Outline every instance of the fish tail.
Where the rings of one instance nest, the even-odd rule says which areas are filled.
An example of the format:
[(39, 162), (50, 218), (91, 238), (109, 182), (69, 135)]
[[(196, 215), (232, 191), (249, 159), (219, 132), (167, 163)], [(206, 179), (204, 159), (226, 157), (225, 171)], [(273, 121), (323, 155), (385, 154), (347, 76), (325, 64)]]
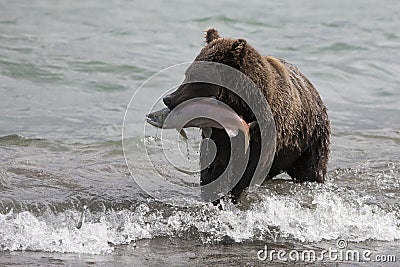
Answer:
[(245, 144), (244, 142), (245, 153), (247, 153), (249, 147), (250, 139), (250, 128), (249, 124), (246, 123), (246, 121), (242, 120), (242, 123), (244, 127), (244, 132)]

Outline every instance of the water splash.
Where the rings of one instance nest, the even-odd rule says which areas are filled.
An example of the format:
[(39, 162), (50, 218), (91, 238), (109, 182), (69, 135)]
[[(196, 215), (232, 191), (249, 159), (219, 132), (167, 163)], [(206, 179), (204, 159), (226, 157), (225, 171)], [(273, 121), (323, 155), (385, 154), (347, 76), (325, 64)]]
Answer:
[(77, 230), (76, 225), (82, 213), (74, 209), (56, 214), (49, 212), (36, 216), (27, 211), (16, 213), (12, 211), (0, 216), (0, 251), (17, 251), (22, 250), (71, 253), (106, 254), (114, 252), (114, 246), (128, 244), (141, 239), (149, 239), (165, 236), (172, 238), (187, 238), (201, 241), (208, 244), (227, 240), (231, 242), (274, 241), (280, 240), (285, 241), (294, 240), (307, 243), (341, 238), (356, 242), (367, 240), (392, 241), (400, 238), (399, 214), (394, 211), (385, 210), (374, 204), (369, 204), (367, 198), (349, 194), (347, 198), (342, 197), (340, 192), (324, 190), (317, 190), (306, 202), (302, 195), (299, 199), (262, 189), (258, 194), (259, 201), (250, 203), (249, 209), (224, 202), (224, 211), (211, 205), (189, 209), (179, 209), (152, 203), (142, 203), (133, 210), (125, 209), (119, 211), (109, 210), (104, 212), (88, 213), (81, 228)]

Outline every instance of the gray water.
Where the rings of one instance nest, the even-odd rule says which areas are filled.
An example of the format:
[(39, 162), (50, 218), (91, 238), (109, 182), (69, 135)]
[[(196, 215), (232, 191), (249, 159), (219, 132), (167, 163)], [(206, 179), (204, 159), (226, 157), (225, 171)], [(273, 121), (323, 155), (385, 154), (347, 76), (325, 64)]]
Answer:
[[(335, 248), (338, 239), (347, 240), (349, 249), (370, 250), (375, 254), (393, 254), (400, 262), (400, 77), (400, 2), (394, 0), (374, 1), (281, 1), (277, 3), (258, 1), (230, 3), (226, 1), (203, 1), (191, 4), (175, 1), (44, 1), (0, 1), (0, 265), (130, 265), (263, 265), (267, 263), (257, 259), (257, 252), (267, 244), (270, 248), (292, 250)], [(173, 207), (153, 200), (135, 184), (126, 166), (122, 150), (121, 135), (124, 112), (135, 90), (151, 75), (168, 66), (193, 60), (204, 44), (202, 31), (209, 27), (216, 27), (222, 36), (246, 38), (259, 52), (282, 58), (298, 66), (317, 87), (328, 108), (332, 126), (332, 142), (328, 178), (325, 184), (294, 184), (284, 175), (243, 198), (237, 207), (228, 203), (223, 211), (210, 205), (188, 208)], [(151, 171), (140, 167), (145, 157), (144, 141), (139, 134), (129, 140), (137, 149), (137, 167), (134, 174), (146, 176)], [(76, 228), (85, 204), (87, 208), (81, 229)], [(137, 117), (137, 129), (143, 129), (144, 118)], [(160, 83), (154, 90), (165, 91)], [(362, 264), (353, 262), (341, 262), (345, 265)]]

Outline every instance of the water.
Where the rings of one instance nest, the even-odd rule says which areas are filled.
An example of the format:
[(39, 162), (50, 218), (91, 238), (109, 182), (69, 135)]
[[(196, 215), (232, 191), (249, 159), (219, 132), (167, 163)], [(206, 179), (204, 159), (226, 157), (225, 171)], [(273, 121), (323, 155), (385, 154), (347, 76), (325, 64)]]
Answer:
[[(308, 1), (301, 4), (295, 1), (236, 3), (208, 1), (191, 5), (182, 2), (106, 1), (65, 2), (48, 0), (32, 3), (17, 1), (1, 1), (0, 9), (0, 264), (78, 265), (95, 264), (102, 266), (117, 265), (259, 265), (266, 264), (257, 259), (257, 252), (266, 245), (276, 249), (313, 249), (320, 251), (329, 247), (335, 248), (337, 239), (345, 239), (351, 249), (369, 249), (376, 254), (395, 254), (399, 262), (400, 232), (400, 127), (399, 104), (400, 88), (400, 5), (398, 1), (336, 1), (332, 2)], [(135, 89), (149, 76), (170, 65), (193, 60), (203, 45), (202, 31), (211, 26), (217, 28), (222, 36), (243, 37), (262, 53), (283, 58), (299, 67), (314, 83), (328, 107), (332, 125), (332, 149), (327, 182), (322, 185), (310, 183), (294, 184), (285, 177), (268, 183), (255, 193), (247, 195), (237, 207), (227, 203), (223, 211), (211, 206), (184, 208), (171, 207), (153, 200), (134, 183), (125, 164), (121, 141), (122, 121), (126, 107)], [(143, 142), (139, 135), (128, 141), (137, 146), (137, 175), (148, 175), (151, 171), (140, 167), (145, 156)], [(84, 219), (81, 229), (76, 228), (85, 205)], [(137, 129), (143, 129), (142, 118), (137, 118)], [(153, 89), (162, 92), (165, 88), (160, 85)]]

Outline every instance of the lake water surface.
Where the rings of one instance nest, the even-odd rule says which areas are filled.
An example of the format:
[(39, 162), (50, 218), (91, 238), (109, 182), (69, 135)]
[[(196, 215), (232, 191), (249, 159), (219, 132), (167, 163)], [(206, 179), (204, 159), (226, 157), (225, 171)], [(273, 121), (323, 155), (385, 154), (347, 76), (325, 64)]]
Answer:
[[(263, 265), (267, 263), (257, 259), (257, 252), (267, 246), (272, 249), (299, 250), (312, 249), (316, 251), (337, 247), (337, 240), (346, 240), (348, 249), (371, 250), (374, 255), (395, 255), (400, 263), (400, 2), (394, 0), (372, 1), (250, 1), (233, 3), (226, 1), (203, 1), (191, 4), (184, 1), (34, 1), (6, 1), (0, 1), (0, 265), (58, 265), (78, 266), (96, 264), (100, 266), (122, 265), (193, 265), (202, 266)], [(332, 126), (332, 142), (328, 178), (325, 184), (306, 183), (295, 184), (287, 180), (287, 176), (267, 183), (254, 193), (247, 195), (237, 207), (228, 203), (223, 211), (211, 205), (186, 208), (174, 207), (155, 201), (139, 188), (131, 177), (124, 158), (121, 139), (122, 124), (126, 108), (135, 90), (149, 77), (163, 68), (183, 62), (192, 61), (204, 44), (202, 31), (210, 27), (216, 27), (222, 36), (244, 38), (260, 52), (282, 58), (298, 66), (316, 86), (328, 108)], [(138, 134), (129, 138), (129, 144), (137, 147), (135, 175), (146, 176), (152, 172), (140, 163), (147, 158), (144, 146), (142, 132), (145, 118), (137, 116)], [(85, 205), (84, 221), (80, 229), (76, 228)], [(157, 92), (164, 92), (163, 83), (151, 88)], [(345, 265), (363, 264), (352, 262), (341, 262)]]

